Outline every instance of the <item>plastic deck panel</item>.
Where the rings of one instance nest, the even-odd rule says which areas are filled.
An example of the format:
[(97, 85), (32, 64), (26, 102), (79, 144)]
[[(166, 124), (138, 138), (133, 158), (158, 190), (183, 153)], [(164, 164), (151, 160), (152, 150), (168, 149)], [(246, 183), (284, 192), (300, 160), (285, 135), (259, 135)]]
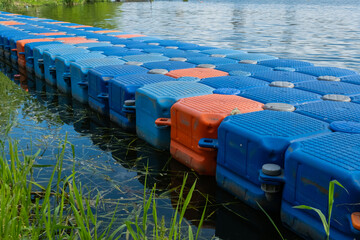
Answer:
[(353, 84), (360, 85), (360, 75), (351, 75), (353, 76), (342, 77), (341, 80), (343, 82), (349, 83)]
[(107, 47), (93, 47), (88, 49), (88, 50), (93, 51), (101, 51), (104, 55), (109, 56), (118, 56), (118, 57), (134, 55), (139, 55), (144, 54), (144, 53), (138, 50), (128, 50), (127, 48), (116, 46), (111, 46)]
[(108, 88), (109, 82), (112, 78), (119, 76), (124, 76), (136, 74), (144, 74), (148, 72), (148, 69), (137, 66), (125, 65), (114, 65), (110, 66), (102, 66), (91, 69), (88, 73), (88, 78), (89, 86), (88, 91), (89, 97), (88, 102), (89, 100), (89, 106), (96, 111), (104, 115), (109, 115), (109, 92)]
[(227, 76), (229, 74), (228, 73), (221, 71), (213, 69), (205, 68), (191, 68), (187, 69), (180, 69), (171, 71), (166, 74), (167, 75), (174, 78), (187, 77), (195, 77), (201, 79), (213, 77)]
[(216, 54), (227, 55), (238, 54), (242, 54), (246, 53), (245, 51), (229, 49), (222, 49), (217, 48), (213, 49), (210, 49), (201, 51), (201, 53), (202, 53), (210, 55)]
[(167, 127), (155, 127), (155, 120), (162, 117), (165, 118), (170, 118), (170, 108), (175, 102), (181, 98), (210, 94), (211, 94), (214, 89), (208, 86), (194, 82), (170, 81), (172, 82), (164, 82), (147, 85), (141, 88), (136, 91), (136, 127), (137, 135), (155, 147), (161, 149), (168, 149), (170, 144), (170, 129)]
[(268, 82), (279, 81), (284, 81), (294, 83), (312, 81), (317, 81), (317, 77), (309, 75), (296, 72), (278, 71), (267, 71), (265, 72), (257, 72), (252, 75), (253, 78), (255, 78), (263, 80)]
[(338, 94), (342, 95), (353, 96), (360, 95), (360, 86), (348, 83), (343, 82), (327, 81), (322, 81), (318, 81), (308, 82), (304, 82), (295, 84), (295, 87), (303, 90), (316, 93), (321, 95), (332, 94)]
[(89, 51), (85, 49), (81, 48), (57, 48), (55, 49), (50, 49), (46, 51), (43, 52), (43, 57), (44, 73), (44, 77), (49, 83), (52, 78), (51, 74), (51, 72), (55, 73), (56, 69), (55, 68), (55, 57), (70, 54), (89, 53)]
[(195, 66), (195, 65), (190, 63), (178, 61), (162, 61), (160, 62), (154, 62), (144, 63), (142, 66), (148, 69), (165, 69), (168, 71), (176, 70), (179, 69), (183, 69), (194, 68)]
[(125, 62), (117, 58), (111, 57), (107, 57), (105, 58), (97, 59), (93, 59), (83, 60), (76, 62), (70, 64), (71, 86), (71, 93), (73, 97), (77, 100), (82, 103), (88, 103), (88, 89), (87, 74), (89, 69), (101, 66), (119, 65)]
[(314, 66), (312, 67), (305, 67), (298, 70), (298, 72), (307, 74), (312, 75), (317, 77), (322, 76), (328, 76), (341, 77), (358, 74), (356, 72), (351, 70), (333, 67), (318, 67)]
[(274, 103), (274, 102), (290, 104), (296, 106), (296, 105), (305, 104), (313, 102), (322, 101), (321, 95), (309, 92), (308, 92), (293, 88), (287, 88), (279, 87), (265, 86), (267, 87), (254, 88), (241, 91), (240, 96), (247, 98), (264, 103)]
[(227, 72), (231, 75), (232, 75), (231, 72), (238, 71), (247, 72), (251, 74), (252, 75), (259, 72), (263, 72), (272, 71), (272, 68), (267, 67), (259, 65), (253, 64), (249, 64), (240, 63), (236, 64), (230, 64), (222, 65), (215, 68), (217, 69), (226, 72)]
[(228, 58), (240, 61), (243, 60), (250, 60), (259, 61), (270, 60), (277, 59), (277, 57), (271, 56), (266, 54), (254, 53), (242, 53), (238, 54), (232, 54), (227, 56)]
[(47, 80), (50, 85), (56, 85), (59, 90), (65, 93), (71, 93), (71, 85), (70, 64), (73, 62), (79, 61), (87, 59), (98, 59), (105, 58), (106, 56), (98, 52), (91, 52), (84, 54), (85, 53), (80, 53), (70, 54), (59, 56), (55, 58), (55, 64), (56, 74), (55, 76), (51, 75), (51, 79)]
[(136, 123), (134, 118), (135, 116), (135, 109), (124, 109), (123, 106), (126, 100), (135, 100), (135, 93), (137, 89), (143, 86), (156, 83), (163, 82), (173, 81), (174, 79), (170, 77), (162, 75), (148, 74), (136, 74), (138, 75), (123, 76), (117, 77), (109, 82), (109, 101), (110, 115), (110, 119), (118, 124), (124, 128), (128, 130), (135, 130)]
[(289, 59), (275, 59), (273, 60), (267, 60), (261, 61), (257, 64), (261, 65), (274, 68), (280, 67), (285, 68), (292, 68), (295, 70), (297, 70), (303, 67), (313, 66), (313, 64), (309, 62), (302, 61)]
[(250, 77), (238, 76), (223, 76), (225, 77), (220, 77), (208, 78), (201, 80), (200, 83), (207, 85), (216, 89), (221, 88), (233, 88), (242, 90), (257, 87), (263, 87), (268, 85), (268, 82), (267, 82)]
[(218, 66), (228, 64), (234, 64), (238, 62), (235, 60), (230, 59), (226, 58), (218, 57), (195, 57), (193, 58), (187, 58), (187, 62), (195, 64), (212, 64), (216, 66)]
[(202, 175), (211, 175), (215, 177), (217, 152), (215, 149), (207, 149), (203, 148), (198, 145), (200, 139), (205, 138), (217, 138), (217, 130), (222, 120), (229, 115), (235, 109), (239, 110), (241, 113), (245, 113), (257, 111), (262, 111), (263, 104), (241, 97), (232, 95), (226, 95), (213, 94), (186, 98), (182, 98), (171, 107), (171, 137), (170, 152), (173, 158)]
[(319, 134), (331, 132), (327, 123), (291, 112), (282, 112), (266, 110), (250, 113), (230, 116), (224, 119), (219, 128), (218, 133), (218, 151), (216, 181), (218, 185), (230, 192), (254, 208), (258, 208), (257, 202), (265, 209), (273, 211), (280, 207), (281, 193), (272, 200), (267, 198), (264, 191), (260, 189), (262, 183), (278, 185), (280, 183), (272, 182), (261, 182), (259, 176), (261, 170), (263, 165), (269, 163), (278, 164), (282, 169), (284, 166), (284, 155), (286, 150), (291, 143), (297, 140), (310, 137)]
[(168, 49), (164, 48), (156, 49), (150, 49), (146, 48), (145, 47), (144, 52), (151, 53), (157, 53), (162, 54), (167, 57), (171, 58), (180, 57), (184, 58), (203, 57), (207, 57), (209, 56), (205, 54), (188, 51), (181, 50), (177, 49)]
[(347, 121), (360, 122), (360, 104), (348, 102), (324, 101), (322, 102), (311, 103), (304, 105), (298, 106), (295, 112), (304, 115), (324, 121), (330, 123), (334, 121), (343, 121), (343, 120)]
[(169, 59), (169, 58), (163, 56), (155, 55), (150, 55), (144, 54), (142, 55), (136, 55), (126, 56), (122, 57), (122, 59), (128, 62), (142, 62), (140, 63), (154, 62), (165, 61)]
[(66, 44), (60, 44), (53, 42), (51, 44), (38, 46), (33, 49), (33, 55), (34, 71), (36, 76), (40, 78), (44, 78), (44, 73), (43, 73), (41, 68), (40, 65), (43, 64), (43, 52), (46, 51), (53, 49), (70, 48), (75, 48), (74, 46)]
[(282, 222), (302, 237), (314, 239), (326, 239), (325, 231), (319, 217), (315, 212), (301, 209), (295, 209), (294, 206), (301, 205), (306, 205), (319, 209), (322, 213), (327, 213), (328, 209), (328, 194), (329, 182), (335, 179), (347, 189), (345, 190), (335, 185), (334, 197), (334, 201), (331, 218), (331, 239), (360, 239), (360, 231), (355, 229), (352, 225), (351, 220), (351, 214), (354, 212), (360, 212), (359, 200), (360, 188), (358, 179), (360, 174), (359, 148), (360, 134), (356, 134), (337, 132), (293, 143), (289, 148), (286, 154), (285, 163), (286, 167), (285, 172), (285, 182), (281, 213)]

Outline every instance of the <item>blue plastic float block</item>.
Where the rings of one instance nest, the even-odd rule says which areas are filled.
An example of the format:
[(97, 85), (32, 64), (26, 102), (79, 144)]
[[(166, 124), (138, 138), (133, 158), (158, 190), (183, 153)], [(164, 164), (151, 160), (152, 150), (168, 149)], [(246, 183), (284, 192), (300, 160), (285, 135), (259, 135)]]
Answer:
[(70, 63), (79, 61), (87, 59), (98, 59), (105, 58), (106, 56), (98, 52), (90, 52), (85, 54), (83, 53), (79, 53), (63, 55), (59, 56), (55, 58), (55, 64), (56, 74), (52, 75), (50, 79), (45, 81), (47, 81), (50, 85), (56, 85), (59, 90), (65, 93), (71, 93), (71, 84), (70, 67)]
[(350, 75), (352, 76), (342, 77), (341, 80), (343, 82), (349, 83), (353, 84), (360, 85), (360, 75)]
[(53, 77), (52, 74), (55, 74), (56, 69), (55, 68), (55, 57), (70, 54), (80, 54), (89, 53), (89, 51), (85, 49), (81, 48), (57, 48), (55, 49), (50, 49), (46, 51), (43, 52), (43, 59), (44, 73), (44, 77), (46, 81), (50, 82)]
[(110, 66), (102, 66), (91, 69), (88, 73), (88, 80), (89, 84), (88, 91), (89, 97), (88, 101), (91, 108), (104, 115), (109, 115), (109, 93), (108, 89), (109, 81), (115, 77), (120, 76), (124, 76), (136, 74), (143, 74), (147, 73), (147, 69), (142, 67), (130, 65), (112, 65)]
[(216, 89), (223, 88), (231, 88), (238, 89), (242, 90), (247, 89), (259, 87), (263, 87), (268, 85), (268, 83), (264, 81), (252, 78), (253, 77), (239, 76), (224, 76), (220, 77), (215, 77), (203, 79), (199, 82), (206, 85), (207, 85)]
[(141, 36), (143, 37), (137, 37), (129, 38), (130, 40), (142, 42), (146, 41), (159, 40), (160, 40), (159, 38), (146, 36)]
[(317, 81), (317, 77), (309, 75), (296, 72), (276, 71), (267, 71), (265, 72), (257, 72), (252, 75), (253, 79), (254, 78), (260, 79), (269, 82), (278, 81), (282, 81), (294, 83), (312, 81)]
[(83, 28), (78, 28), (76, 29), (89, 32), (98, 31), (107, 30), (109, 29), (104, 29), (96, 27), (85, 27)]
[(240, 71), (249, 73), (252, 75), (259, 72), (263, 72), (272, 71), (272, 68), (259, 65), (255, 64), (249, 64), (239, 63), (237, 64), (229, 64), (223, 65), (216, 67), (216, 69), (227, 72), (231, 75), (232, 75), (232, 72)]
[(360, 95), (360, 86), (358, 85), (343, 82), (327, 81), (322, 81), (318, 80), (320, 81), (306, 82), (296, 83), (295, 86), (296, 88), (311, 92), (317, 93), (322, 95), (331, 94), (338, 94), (342, 95), (353, 96)]
[(181, 50), (177, 49), (169, 49), (165, 48), (155, 49), (150, 49), (146, 48), (145, 50), (144, 48), (144, 52), (151, 53), (158, 53), (170, 58), (180, 57), (182, 58), (186, 58), (203, 57), (207, 57), (210, 55), (188, 51)]
[(296, 60), (288, 59), (274, 59), (272, 60), (267, 60), (261, 61), (257, 64), (261, 65), (274, 68), (279, 68), (277, 67), (286, 68), (291, 68), (296, 70), (303, 67), (313, 66), (313, 64), (308, 62)]
[(216, 49), (216, 47), (205, 46), (201, 46), (196, 44), (188, 43), (183, 43), (178, 45), (179, 49), (183, 50), (198, 51), (203, 51), (207, 50)]
[(175, 40), (164, 40), (158, 39), (160, 40), (156, 40), (144, 41), (146, 43), (157, 43), (161, 46), (177, 46), (181, 44), (182, 44), (182, 42)]
[(165, 48), (161, 46), (148, 45), (147, 43), (135, 41), (131, 41), (133, 42), (126, 43), (126, 48), (131, 49), (142, 49), (140, 50), (147, 49), (161, 49)]
[(26, 67), (27, 71), (31, 73), (34, 72), (34, 58), (33, 51), (35, 47), (46, 45), (53, 44), (62, 44), (64, 43), (53, 41), (55, 42), (37, 42), (29, 43), (25, 44), (25, 51)]
[(168, 71), (170, 71), (180, 69), (194, 68), (195, 66), (195, 65), (190, 63), (178, 61), (162, 61), (158, 62), (152, 62), (144, 63), (142, 66), (148, 69), (165, 69)]
[(116, 56), (120, 57), (134, 55), (139, 55), (146, 54), (138, 50), (129, 50), (126, 48), (118, 46), (110, 46), (106, 47), (96, 47), (88, 48), (89, 51), (101, 51), (104, 55), (109, 56)]
[(312, 136), (331, 132), (327, 123), (291, 112), (283, 112), (266, 110), (262, 111), (235, 115), (225, 118), (218, 129), (218, 150), (216, 180), (218, 185), (230, 192), (254, 208), (258, 208), (257, 202), (265, 209), (275, 209), (279, 207), (280, 199), (277, 201), (267, 200), (265, 194), (261, 189), (261, 184), (280, 185), (282, 182), (272, 181), (267, 181), (260, 178), (260, 173), (263, 165), (269, 163), (278, 164), (282, 169), (284, 166), (284, 155), (286, 150), (291, 143), (300, 139), (308, 138)]
[(239, 54), (243, 54), (247, 53), (245, 51), (229, 49), (222, 49), (217, 48), (213, 49), (210, 49), (201, 51), (201, 53), (207, 54), (210, 55), (215, 54), (228, 55)]
[(44, 78), (43, 66), (44, 66), (42, 60), (43, 62), (43, 52), (46, 51), (54, 49), (69, 48), (75, 48), (74, 46), (67, 44), (52, 44), (55, 42), (51, 42), (46, 45), (42, 45), (38, 46), (33, 49), (33, 57), (34, 69), (35, 75), (39, 78)]
[(192, 58), (187, 58), (187, 62), (195, 64), (211, 64), (217, 66), (228, 64), (236, 64), (237, 62), (236, 60), (228, 59), (229, 58), (217, 57), (194, 57)]
[(71, 63), (70, 65), (71, 85), (71, 92), (73, 97), (77, 100), (82, 103), (88, 103), (88, 87), (87, 74), (90, 69), (96, 67), (103, 66), (120, 65), (125, 62), (117, 58), (111, 57), (105, 57), (107, 58), (102, 58), (83, 60)]
[(312, 67), (305, 67), (298, 70), (298, 72), (300, 72), (306, 74), (307, 74), (318, 77), (321, 76), (328, 76), (341, 77), (358, 74), (356, 72), (351, 70), (338, 68), (334, 67), (318, 67), (314, 66)]
[(170, 82), (164, 82), (146, 85), (136, 91), (136, 131), (138, 136), (157, 148), (162, 149), (169, 149), (170, 143), (170, 128), (165, 126), (155, 126), (155, 120), (162, 117), (166, 118), (170, 118), (170, 108), (176, 101), (182, 98), (210, 94), (212, 94), (214, 88), (212, 88), (203, 84), (195, 82), (172, 81)]
[(122, 76), (115, 78), (109, 82), (109, 97), (110, 119), (118, 124), (124, 128), (128, 130), (135, 130), (135, 126), (136, 126), (134, 117), (135, 111), (135, 106), (125, 108), (123, 107), (126, 100), (135, 100), (135, 93), (137, 89), (144, 86), (148, 84), (152, 84), (162, 82), (174, 81), (174, 79), (170, 77), (164, 75), (146, 74), (138, 74), (134, 75)]
[(267, 86), (266, 87), (256, 88), (249, 89), (241, 91), (240, 96), (254, 100), (263, 103), (274, 103), (274, 102), (291, 104), (295, 106), (301, 104), (305, 104), (313, 102), (322, 101), (321, 95), (310, 92), (308, 92), (293, 88), (287, 88)]
[(295, 111), (297, 113), (321, 120), (330, 123), (334, 121), (343, 121), (343, 120), (356, 122), (360, 122), (360, 104), (349, 102), (324, 101), (323, 101), (322, 102), (308, 103), (310, 104), (302, 105), (298, 106)]
[(112, 46), (114, 45), (109, 42), (93, 42), (89, 43), (82, 43), (76, 44), (73, 46), (80, 47), (88, 48), (97, 47), (105, 47)]
[(287, 149), (285, 160), (285, 183), (281, 211), (281, 219), (285, 226), (286, 226), (301, 236), (308, 239), (327, 239), (322, 222), (316, 212), (312, 211), (294, 208), (295, 206), (302, 205), (310, 206), (318, 209), (326, 215), (328, 211), (328, 197), (329, 181), (336, 180), (343, 185), (345, 189), (335, 185), (334, 192), (334, 200), (330, 224), (331, 228), (330, 233), (331, 239), (342, 239), (347, 240), (360, 239), (360, 231), (354, 228), (351, 221), (351, 214), (355, 212), (360, 212), (359, 198), (360, 192), (360, 185), (358, 180), (360, 176), (360, 163), (359, 159), (360, 151), (359, 146), (360, 138), (360, 134), (355, 134), (338, 132), (316, 137), (294, 143)]
[(266, 54), (254, 53), (245, 53), (241, 54), (235, 54), (229, 55), (226, 57), (240, 61), (243, 60), (250, 60), (259, 61), (270, 60), (277, 59), (277, 57), (271, 56)]
[(154, 62), (165, 61), (169, 60), (169, 58), (164, 56), (148, 54), (144, 54), (140, 55), (136, 55), (126, 56), (122, 57), (123, 60), (127, 62), (139, 62), (143, 63)]

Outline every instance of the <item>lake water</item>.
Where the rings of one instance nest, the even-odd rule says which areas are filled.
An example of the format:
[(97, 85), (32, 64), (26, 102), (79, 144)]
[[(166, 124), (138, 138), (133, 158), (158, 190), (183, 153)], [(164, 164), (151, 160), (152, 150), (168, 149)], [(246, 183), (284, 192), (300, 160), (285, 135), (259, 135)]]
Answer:
[[(76, 153), (75, 161), (78, 177), (95, 195), (98, 190), (103, 194), (105, 201), (102, 212), (111, 212), (116, 202), (120, 201), (119, 223), (126, 218), (131, 218), (133, 211), (141, 205), (146, 173), (145, 166), (150, 166), (146, 186), (149, 190), (156, 182), (159, 208), (159, 215), (165, 215), (169, 220), (176, 206), (176, 201), (184, 172), (189, 174), (188, 188), (196, 178), (198, 183), (190, 208), (186, 215), (187, 223), (192, 225), (195, 231), (208, 195), (209, 203), (201, 238), (206, 239), (217, 237), (224, 239), (280, 239), (275, 230), (263, 213), (252, 210), (217, 187), (214, 178), (200, 177), (171, 159), (167, 152), (159, 152), (142, 141), (137, 139), (136, 135), (127, 133), (87, 108), (71, 100), (40, 80), (23, 78), (14, 82), (26, 88), (28, 92), (10, 84), (0, 91), (0, 120), (3, 124), (9, 117), (17, 122), (10, 136), (20, 139), (20, 147), (30, 152), (41, 147), (43, 153), (37, 162), (44, 164), (52, 164), (59, 140), (63, 140), (67, 132), (69, 141), (75, 145)], [(240, 49), (248, 51), (265, 53), (282, 58), (289, 58), (309, 61), (317, 65), (342, 67), (360, 72), (360, 6), (356, 0), (349, 1), (305, 0), (292, 1), (254, 0), (190, 1), (172, 1), (99, 3), (71, 7), (57, 6), (7, 10), (23, 14), (60, 20), (158, 37), (224, 48)], [(73, 162), (69, 151), (65, 167), (65, 173), (71, 173)], [(44, 169), (36, 173), (40, 182), (47, 177), (50, 170)], [(2, 63), (2, 71), (12, 76), (17, 71)], [(280, 228), (288, 240), (297, 238), (285, 229)]]

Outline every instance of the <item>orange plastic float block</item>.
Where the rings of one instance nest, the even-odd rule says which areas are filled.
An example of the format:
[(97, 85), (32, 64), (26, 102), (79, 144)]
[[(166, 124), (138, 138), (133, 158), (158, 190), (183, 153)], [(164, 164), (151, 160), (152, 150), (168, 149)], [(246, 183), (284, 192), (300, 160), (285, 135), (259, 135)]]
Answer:
[(147, 35), (135, 34), (124, 34), (122, 35), (117, 35), (114, 37), (121, 38), (130, 38), (139, 37), (143, 37)]
[(181, 99), (172, 106), (171, 111), (171, 119), (165, 118), (160, 118), (156, 120), (157, 126), (171, 126), (171, 135), (170, 152), (173, 158), (202, 175), (215, 175), (216, 169), (217, 150), (198, 147), (199, 140), (203, 138), (208, 138), (217, 139), (218, 128), (223, 119), (228, 116), (234, 114), (239, 114), (258, 111), (262, 111), (263, 104), (255, 101), (234, 95), (211, 94)]
[(54, 39), (44, 38), (42, 39), (26, 39), (17, 41), (16, 44), (17, 48), (13, 50), (15, 51), (15, 50), (17, 51), (18, 61), (19, 66), (24, 67), (26, 66), (25, 51), (25, 44), (35, 42), (52, 42), (53, 40)]
[(26, 23), (22, 23), (15, 21), (0, 21), (0, 24), (3, 25), (23, 25)]
[(356, 230), (360, 230), (360, 212), (355, 212), (351, 214), (351, 221), (353, 226)]
[(194, 77), (202, 79), (206, 78), (215, 77), (225, 76), (230, 75), (226, 72), (224, 72), (219, 70), (208, 68), (190, 68), (188, 69), (184, 69), (174, 70), (167, 73), (166, 75), (174, 78), (187, 77)]
[(102, 30), (100, 31), (94, 31), (94, 33), (98, 33), (101, 34), (108, 33), (119, 32), (121, 31), (115, 30)]
[(66, 27), (73, 28), (81, 28), (92, 27), (94, 26), (84, 25), (76, 25), (72, 26), (68, 26)]

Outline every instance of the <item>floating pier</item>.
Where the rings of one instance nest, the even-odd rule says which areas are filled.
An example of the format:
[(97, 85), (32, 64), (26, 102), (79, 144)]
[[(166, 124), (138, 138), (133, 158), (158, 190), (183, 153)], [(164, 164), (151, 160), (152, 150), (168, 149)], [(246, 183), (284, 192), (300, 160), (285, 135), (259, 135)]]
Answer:
[(129, 131), (136, 131), (137, 135), (156, 148), (169, 150), (174, 159), (203, 175), (215, 175), (218, 185), (253, 207), (258, 208), (259, 204), (266, 210), (281, 214), (283, 224), (304, 238), (327, 239), (320, 217), (314, 211), (295, 209), (299, 204), (317, 208), (327, 215), (328, 205), (329, 181), (336, 179), (347, 189), (336, 187), (331, 219), (331, 239), (360, 239), (360, 75), (354, 71), (332, 67), (320, 67), (308, 62), (288, 59), (281, 59), (268, 55), (229, 49), (223, 49), (172, 40), (164, 40), (142, 35), (53, 20), (0, 12), (0, 55), (3, 60), (32, 74), (93, 109)]

